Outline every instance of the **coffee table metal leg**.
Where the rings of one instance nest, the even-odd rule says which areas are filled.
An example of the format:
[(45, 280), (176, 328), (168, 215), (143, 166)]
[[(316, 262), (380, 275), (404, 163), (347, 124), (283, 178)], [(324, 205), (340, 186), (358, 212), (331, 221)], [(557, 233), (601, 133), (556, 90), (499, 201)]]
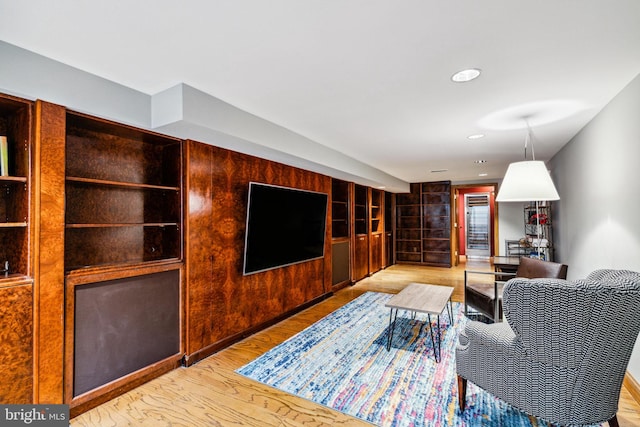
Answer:
[[(438, 315), (437, 318), (437, 328), (438, 334), (437, 332), (438, 338), (438, 355), (436, 358), (436, 362), (439, 363), (441, 356), (441, 334), (440, 319), (440, 315)], [(434, 347), (434, 351), (435, 353), (435, 349)]]
[(454, 322), (452, 316), (453, 309), (452, 308), (452, 302), (450, 297), (447, 306), (448, 313), (450, 326), (451, 324), (452, 326)]
[[(388, 334), (387, 351), (390, 351), (393, 334), (395, 328), (395, 324), (396, 322), (398, 309), (391, 308), (390, 312)], [(395, 317), (394, 315), (395, 312)]]
[(434, 336), (433, 327), (431, 323), (431, 318), (429, 313), (428, 316), (428, 320), (430, 332), (431, 339), (434, 355), (434, 357), (437, 363), (439, 362), (439, 358), (437, 353), (436, 352), (436, 345)]

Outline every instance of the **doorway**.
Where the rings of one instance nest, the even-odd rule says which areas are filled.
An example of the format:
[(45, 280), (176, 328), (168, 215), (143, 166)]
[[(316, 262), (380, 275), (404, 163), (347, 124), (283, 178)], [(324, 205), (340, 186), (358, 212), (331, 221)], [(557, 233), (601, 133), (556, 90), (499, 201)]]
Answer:
[(490, 237), (491, 233), (490, 210), (490, 194), (488, 193), (476, 193), (464, 194), (465, 226), (465, 253), (467, 257), (480, 257), (487, 258), (491, 256), (491, 252)]
[(497, 255), (496, 251), (498, 238), (498, 220), (497, 205), (495, 201), (495, 195), (498, 187), (498, 183), (488, 183), (484, 184), (469, 184), (452, 186), (452, 228), (451, 232), (452, 264), (459, 265), (460, 257), (487, 258)]

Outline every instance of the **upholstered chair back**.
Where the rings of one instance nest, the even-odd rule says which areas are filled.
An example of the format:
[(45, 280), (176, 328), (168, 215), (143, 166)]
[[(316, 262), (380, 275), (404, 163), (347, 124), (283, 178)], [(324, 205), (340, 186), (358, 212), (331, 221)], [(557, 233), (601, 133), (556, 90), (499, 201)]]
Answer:
[(528, 257), (521, 257), (519, 265), (516, 273), (516, 277), (529, 278), (531, 279), (536, 278), (555, 278), (566, 279), (568, 266), (564, 264), (554, 262), (550, 262)]
[(640, 329), (640, 273), (623, 270), (597, 270), (584, 279), (571, 282), (553, 279), (512, 279), (505, 285), (504, 292), (505, 318), (515, 333), (517, 341), (531, 362), (528, 372), (522, 372), (528, 377), (520, 380), (538, 382), (541, 390), (547, 390), (534, 399), (529, 398), (525, 409), (546, 419), (567, 423), (607, 419), (616, 413), (618, 398), (628, 362)]

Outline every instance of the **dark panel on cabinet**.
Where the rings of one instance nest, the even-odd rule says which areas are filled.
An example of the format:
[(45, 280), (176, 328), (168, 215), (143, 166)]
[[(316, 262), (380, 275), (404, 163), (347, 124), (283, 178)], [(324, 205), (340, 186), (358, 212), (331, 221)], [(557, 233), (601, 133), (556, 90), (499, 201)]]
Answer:
[(180, 352), (180, 270), (173, 270), (164, 272), (75, 286), (74, 374), (73, 395), (77, 396)]
[(349, 241), (344, 241), (340, 242), (334, 242), (332, 245), (332, 285), (340, 284), (350, 280), (350, 246)]

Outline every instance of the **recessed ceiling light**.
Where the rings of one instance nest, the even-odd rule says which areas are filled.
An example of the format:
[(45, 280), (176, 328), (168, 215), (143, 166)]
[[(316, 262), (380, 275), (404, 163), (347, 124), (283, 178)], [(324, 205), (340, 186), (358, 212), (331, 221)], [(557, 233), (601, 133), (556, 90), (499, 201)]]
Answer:
[(484, 137), (486, 135), (482, 134), (472, 134), (474, 135), (469, 135), (467, 138), (471, 140), (480, 139)]
[(484, 160), (480, 159), (482, 160), (475, 160), (474, 163), (479, 164), (485, 163), (488, 161)]
[(488, 176), (488, 174), (486, 173), (480, 173), (479, 176), (481, 177)]
[(476, 79), (481, 73), (480, 69), (474, 68), (469, 69), (461, 70), (452, 75), (451, 80), (458, 83), (467, 82)]

